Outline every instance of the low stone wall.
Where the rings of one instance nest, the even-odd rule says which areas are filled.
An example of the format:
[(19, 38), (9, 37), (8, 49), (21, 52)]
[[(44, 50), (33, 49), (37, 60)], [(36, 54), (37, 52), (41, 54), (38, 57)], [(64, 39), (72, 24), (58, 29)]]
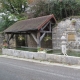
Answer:
[(49, 54), (36, 52), (23, 51), (19, 50), (11, 49), (2, 49), (2, 54), (12, 56), (23, 58), (32, 59), (40, 60), (45, 61), (43, 60), (47, 61), (60, 63), (72, 65), (80, 65), (80, 57), (67, 56), (61, 55)]

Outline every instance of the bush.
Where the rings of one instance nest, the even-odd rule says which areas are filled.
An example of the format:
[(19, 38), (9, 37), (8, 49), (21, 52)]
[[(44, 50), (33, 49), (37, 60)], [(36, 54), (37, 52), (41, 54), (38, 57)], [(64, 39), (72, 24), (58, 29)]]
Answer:
[(45, 2), (41, 0), (41, 1), (36, 4), (36, 6), (34, 6), (34, 12), (35, 10), (34, 15), (35, 17), (40, 16), (51, 14), (55, 14), (54, 15), (58, 21), (59, 20), (70, 16), (80, 15), (80, 9), (79, 5), (80, 7), (80, 3), (75, 0), (54, 0), (46, 2)]
[(17, 17), (9, 12), (4, 12), (6, 13), (2, 12), (4, 13), (0, 13), (0, 32), (4, 30), (14, 23), (18, 20)]

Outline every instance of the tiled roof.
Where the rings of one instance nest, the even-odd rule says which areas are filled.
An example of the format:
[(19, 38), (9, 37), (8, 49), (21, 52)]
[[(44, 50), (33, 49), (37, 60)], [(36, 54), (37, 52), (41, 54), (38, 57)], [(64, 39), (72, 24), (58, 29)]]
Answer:
[(54, 22), (56, 22), (56, 20), (54, 16), (55, 15), (46, 15), (48, 16), (44, 16), (30, 19), (19, 21), (15, 23), (5, 30), (4, 32), (8, 33), (9, 32), (22, 32), (32, 30), (38, 30), (42, 27), (51, 19), (53, 19)]

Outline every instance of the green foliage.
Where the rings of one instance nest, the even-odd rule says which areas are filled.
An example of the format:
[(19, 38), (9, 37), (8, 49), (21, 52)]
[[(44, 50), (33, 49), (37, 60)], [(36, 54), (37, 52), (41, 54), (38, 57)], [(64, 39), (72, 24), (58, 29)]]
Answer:
[(20, 50), (33, 52), (37, 52), (37, 49), (24, 47), (25, 48), (21, 47), (17, 47), (16, 50)]
[(76, 20), (72, 20), (71, 22), (74, 26), (76, 24)]
[(34, 12), (35, 17), (40, 16), (51, 14), (54, 14), (57, 20), (58, 20), (71, 16), (80, 15), (80, 2), (79, 2), (75, 0), (53, 0), (46, 2), (45, 2), (41, 0), (39, 3), (38, 2), (34, 8), (35, 14)]
[(73, 56), (80, 57), (80, 52), (79, 51), (75, 51), (69, 50), (67, 52), (68, 56)]
[[(14, 15), (13, 15), (10, 13), (0, 13), (1, 14), (3, 15), (0, 15), (0, 32), (4, 30), (14, 23), (15, 22), (16, 22), (14, 17), (16, 16)], [(9, 18), (10, 17), (12, 18)]]
[[(4, 30), (13, 24), (17, 21), (27, 19), (27, 16), (25, 16), (21, 14), (14, 16), (16, 15), (9, 13), (10, 14), (6, 13), (3, 13), (6, 15), (0, 15), (0, 32)], [(0, 14), (1, 14), (1, 13), (0, 12)]]
[(46, 41), (51, 40), (51, 36), (47, 35), (44, 40)]
[(38, 47), (37, 50), (39, 51), (43, 51), (44, 49), (40, 47)]
[(0, 1), (2, 4), (2, 8), (7, 11), (10, 11), (12, 13), (19, 14), (23, 12), (25, 12), (25, 10), (27, 6), (27, 0), (2, 0)]
[(2, 6), (0, 10), (0, 14), (4, 13), (2, 14), (4, 15), (0, 15), (0, 32), (4, 30), (14, 23), (19, 20), (23, 20), (27, 18), (27, 15), (25, 15), (25, 11), (27, 7), (27, 0), (0, 0), (0, 3), (2, 3)]
[(43, 16), (44, 15), (49, 14), (48, 8), (47, 4), (43, 1), (39, 1), (33, 8), (34, 12), (35, 11), (34, 15), (35, 17), (39, 16)]

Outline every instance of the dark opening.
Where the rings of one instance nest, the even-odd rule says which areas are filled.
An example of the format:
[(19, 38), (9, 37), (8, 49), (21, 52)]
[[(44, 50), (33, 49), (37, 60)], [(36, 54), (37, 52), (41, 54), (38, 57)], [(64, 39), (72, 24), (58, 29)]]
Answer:
[(25, 35), (23, 34), (17, 34), (16, 37), (16, 46), (18, 47), (22, 46), (26, 46), (25, 41)]

